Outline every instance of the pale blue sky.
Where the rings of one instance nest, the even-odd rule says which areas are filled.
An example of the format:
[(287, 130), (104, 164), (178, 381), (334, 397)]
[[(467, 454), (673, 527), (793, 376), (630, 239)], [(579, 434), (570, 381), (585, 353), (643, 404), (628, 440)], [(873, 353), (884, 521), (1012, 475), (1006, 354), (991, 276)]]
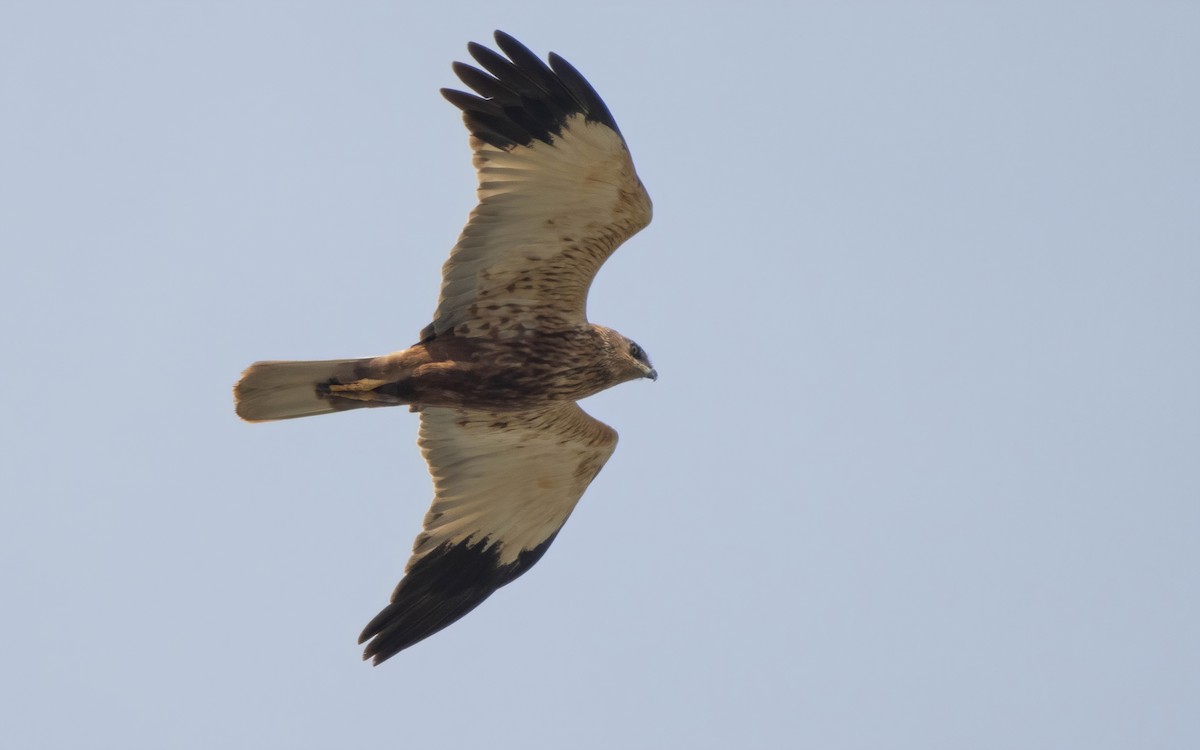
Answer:
[[(26, 748), (921, 748), (1194, 748), (1200, 745), (1200, 5), (1189, 3), (800, 3), (712, 8), (690, 3), (76, 3), (7, 2), (0, 6), (0, 293), (8, 408), (0, 423), (1, 745)], [(456, 625), (374, 670), (360, 662), (355, 637), (391, 594), (431, 494), (410, 413), (389, 409), (259, 426), (237, 421), (229, 387), (252, 360), (373, 355), (411, 344), (433, 310), (440, 267), (473, 202), (473, 176), (460, 116), (436, 92), (455, 81), (448, 65), (497, 27), (573, 61), (597, 87), (622, 127), (656, 207), (656, 221), (604, 267), (591, 297), (591, 317), (636, 338), (654, 358), (660, 381), (625, 385), (588, 401), (585, 408), (621, 431), (621, 445), (541, 564)]]

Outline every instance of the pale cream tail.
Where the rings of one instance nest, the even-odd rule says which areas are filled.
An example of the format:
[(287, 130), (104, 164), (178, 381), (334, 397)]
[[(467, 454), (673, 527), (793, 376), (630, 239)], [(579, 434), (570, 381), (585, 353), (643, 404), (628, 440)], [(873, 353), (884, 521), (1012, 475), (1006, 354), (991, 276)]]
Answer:
[(255, 363), (245, 370), (234, 388), (237, 415), (246, 421), (260, 421), (286, 419), (329, 413), (371, 404), (328, 398), (324, 390), (331, 383), (345, 383), (355, 381), (362, 365), (373, 359), (372, 358), (315, 361), (264, 361)]

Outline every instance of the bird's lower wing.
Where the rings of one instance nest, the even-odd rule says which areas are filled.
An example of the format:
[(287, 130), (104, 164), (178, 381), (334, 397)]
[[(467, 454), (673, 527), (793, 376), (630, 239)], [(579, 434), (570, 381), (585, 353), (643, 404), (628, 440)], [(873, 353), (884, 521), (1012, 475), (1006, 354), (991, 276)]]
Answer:
[(572, 401), (533, 411), (509, 413), (443, 408), (423, 408), (419, 441), (434, 480), (435, 496), (401, 580), (389, 604), (364, 629), (359, 642), (368, 642), (363, 656), (377, 664), (456, 621), (501, 587), (524, 573), (542, 556), (588, 486), (615, 449), (617, 432), (591, 417)]

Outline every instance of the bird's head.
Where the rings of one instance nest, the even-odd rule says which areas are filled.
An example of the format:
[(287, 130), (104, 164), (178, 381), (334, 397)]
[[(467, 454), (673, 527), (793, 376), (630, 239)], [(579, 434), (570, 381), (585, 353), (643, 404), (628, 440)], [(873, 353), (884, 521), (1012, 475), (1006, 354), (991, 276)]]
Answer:
[(635, 342), (611, 329), (604, 328), (597, 326), (604, 338), (609, 352), (609, 368), (620, 382), (642, 378), (657, 379), (657, 373), (650, 361), (649, 357), (643, 348)]
[(628, 357), (632, 359), (637, 370), (641, 377), (649, 378), (653, 381), (657, 381), (657, 373), (651, 363), (648, 355), (642, 347), (632, 340), (623, 337), (624, 341), (627, 346), (626, 352)]

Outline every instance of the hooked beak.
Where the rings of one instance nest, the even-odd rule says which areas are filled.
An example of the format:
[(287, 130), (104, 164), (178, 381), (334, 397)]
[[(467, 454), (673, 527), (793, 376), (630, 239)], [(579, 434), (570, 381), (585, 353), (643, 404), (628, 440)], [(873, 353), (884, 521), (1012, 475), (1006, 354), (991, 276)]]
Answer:
[(657, 371), (652, 368), (647, 368), (644, 377), (651, 379), (652, 381), (656, 381), (658, 376)]

